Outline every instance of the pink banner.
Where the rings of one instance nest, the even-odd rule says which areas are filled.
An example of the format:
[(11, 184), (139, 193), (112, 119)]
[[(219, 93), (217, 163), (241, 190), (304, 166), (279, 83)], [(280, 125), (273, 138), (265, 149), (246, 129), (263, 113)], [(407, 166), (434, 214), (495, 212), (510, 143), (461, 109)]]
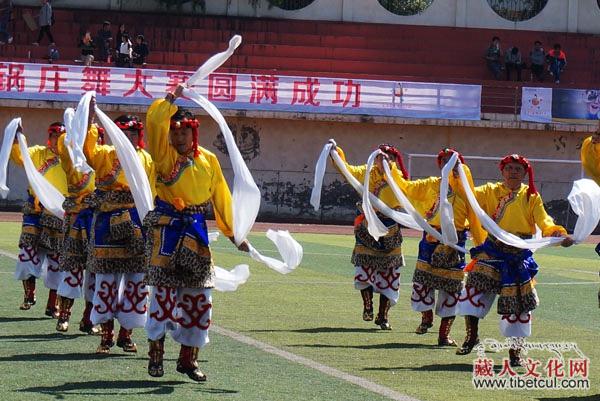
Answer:
[[(465, 85), (311, 77), (297, 77), (273, 75), (215, 73), (193, 88), (223, 109), (305, 112), (318, 113), (378, 115), (420, 118), (440, 118), (480, 120), (481, 85)], [(155, 98), (161, 98), (177, 84), (185, 82), (192, 71), (178, 71), (116, 68), (108, 67), (87, 67), (74, 65), (35, 64), (0, 62), (0, 98), (58, 101), (77, 101), (84, 91), (96, 90), (99, 103), (134, 104), (150, 104)], [(185, 101), (187, 107), (194, 107), (193, 102)]]

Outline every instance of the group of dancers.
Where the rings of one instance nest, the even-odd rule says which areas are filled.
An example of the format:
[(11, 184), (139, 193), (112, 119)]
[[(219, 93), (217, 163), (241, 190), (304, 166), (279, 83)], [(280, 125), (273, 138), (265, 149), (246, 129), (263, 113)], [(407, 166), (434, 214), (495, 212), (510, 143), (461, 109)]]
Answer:
[[(330, 156), (335, 166), (349, 182), (354, 178), (362, 183), (369, 173), (369, 191), (392, 209), (402, 210), (403, 206), (393, 192), (389, 180), (399, 187), (427, 223), (437, 231), (441, 231), (441, 202), (445, 195), (452, 208), (458, 248), (464, 248), (468, 232), (475, 246), (469, 250), (471, 261), (467, 264), (465, 253), (424, 232), (419, 243), (417, 260), (412, 280), (411, 307), (421, 314), (421, 322), (415, 330), (415, 334), (425, 334), (433, 327), (434, 313), (440, 317), (437, 345), (456, 347), (456, 355), (468, 355), (479, 342), (478, 322), (488, 315), (496, 298), (501, 334), (506, 337), (521, 340), (532, 335), (532, 312), (539, 306), (539, 300), (535, 287), (535, 279), (538, 269), (531, 250), (509, 245), (485, 230), (468, 199), (463, 184), (467, 182), (481, 209), (503, 230), (523, 239), (535, 237), (537, 225), (544, 237), (558, 237), (557, 243), (567, 248), (575, 243), (563, 227), (555, 223), (545, 210), (542, 199), (535, 186), (533, 166), (524, 156), (516, 154), (507, 155), (499, 163), (500, 181), (474, 186), (470, 171), (462, 156), (454, 149), (442, 148), (437, 157), (437, 165), (441, 170), (456, 152), (458, 160), (448, 177), (448, 193), (440, 195), (440, 183), (442, 178), (438, 176), (415, 180), (410, 179), (404, 167), (400, 151), (390, 144), (379, 145), (379, 154), (369, 172), (369, 164), (349, 165), (343, 151), (333, 140), (329, 140)], [(355, 242), (351, 263), (355, 266), (354, 287), (360, 291), (363, 303), (362, 320), (372, 321), (384, 330), (392, 330), (388, 314), (390, 307), (396, 304), (399, 297), (400, 269), (404, 264), (401, 247), (402, 239), (400, 224), (389, 216), (376, 209), (377, 216), (385, 226), (387, 233), (376, 239), (371, 235), (363, 203), (359, 202), (354, 226)], [(600, 184), (600, 124), (598, 131), (584, 141), (581, 150), (582, 163), (587, 174)], [(465, 317), (466, 333), (464, 341), (458, 345), (449, 335), (454, 319), (459, 315)], [(522, 342), (514, 341), (509, 352), (510, 366), (521, 366), (524, 362), (521, 357)], [(374, 292), (379, 294), (378, 313), (374, 314)], [(386, 175), (384, 163), (388, 164), (391, 175)], [(460, 168), (468, 180), (460, 180)], [(522, 182), (528, 177), (527, 185)]]
[[(58, 122), (49, 125), (47, 145), (26, 148), (37, 171), (65, 196), (63, 221), (45, 209), (32, 189), (23, 208), (23, 221), (15, 278), (23, 282), (24, 296), (20, 309), (29, 310), (36, 302), (36, 279), (43, 277), (49, 292), (45, 313), (57, 319), (56, 331), (68, 332), (74, 300), (84, 298), (85, 306), (79, 330), (101, 336), (96, 352), (107, 355), (115, 344), (126, 352), (138, 352), (132, 337), (132, 329), (145, 327), (149, 345), (148, 375), (162, 377), (165, 336), (167, 332), (181, 345), (176, 369), (198, 382), (207, 380), (197, 363), (198, 350), (208, 343), (215, 275), (205, 218), (207, 209), (211, 204), (218, 229), (234, 243), (232, 197), (216, 155), (198, 144), (198, 121), (191, 113), (174, 105), (184, 89), (181, 85), (149, 107), (145, 124), (135, 115), (121, 115), (114, 121), (134, 146), (155, 200), (154, 209), (141, 219), (116, 147), (104, 144), (103, 130), (94, 121), (95, 99), (91, 101), (83, 152), (91, 170), (86, 173), (75, 167), (72, 153), (65, 143), (65, 124)], [(414, 332), (425, 335), (433, 326), (434, 313), (440, 317), (437, 345), (457, 347), (457, 355), (469, 354), (478, 343), (478, 322), (488, 314), (496, 297), (501, 333), (507, 337), (530, 337), (533, 312), (540, 302), (534, 286), (538, 267), (530, 250), (510, 246), (485, 231), (468, 200), (459, 169), (465, 174), (470, 188), (482, 209), (502, 229), (521, 238), (532, 238), (538, 226), (543, 236), (560, 237), (562, 247), (574, 244), (563, 227), (555, 224), (544, 208), (540, 194), (536, 190), (531, 162), (521, 155), (508, 155), (499, 162), (502, 181), (474, 187), (469, 168), (455, 149), (441, 149), (436, 162), (441, 169), (456, 153), (459, 159), (448, 178), (448, 194), (443, 194), (452, 206), (457, 242), (453, 248), (426, 232), (420, 241), (411, 297), (412, 308), (421, 314), (421, 322)], [(404, 264), (401, 227), (395, 220), (377, 212), (388, 233), (377, 239), (370, 234), (366, 215), (360, 203), (354, 227), (356, 241), (351, 260), (355, 268), (354, 283), (363, 300), (362, 320), (373, 321), (384, 330), (392, 330), (388, 312), (399, 300), (400, 269)], [(400, 150), (389, 144), (381, 144), (373, 167), (348, 164), (341, 148), (331, 141), (331, 154), (337, 153), (347, 171), (358, 181), (370, 177), (369, 191), (392, 209), (403, 209), (389, 184), (388, 166), (394, 183), (400, 187), (426, 221), (439, 232), (441, 224), (440, 176), (411, 181), (404, 167)], [(583, 143), (582, 160), (588, 174), (600, 183), (600, 130)], [(459, 345), (449, 335), (457, 315), (465, 316), (467, 338)], [(16, 137), (10, 155), (15, 164), (23, 165), (23, 156)], [(469, 232), (476, 246), (470, 250), (471, 262), (467, 265), (463, 249)], [(519, 347), (513, 348), (509, 354), (511, 366), (522, 365)], [(246, 239), (235, 246), (248, 253), (250, 246)], [(374, 309), (374, 293), (380, 294), (377, 314)], [(115, 342), (115, 319), (120, 325)]]
[[(49, 125), (47, 145), (27, 147), (30, 158), (38, 172), (64, 195), (64, 221), (49, 212), (30, 188), (29, 197), (23, 208), (23, 221), (15, 278), (23, 282), (24, 296), (20, 309), (29, 311), (36, 303), (36, 279), (43, 277), (49, 292), (45, 313), (57, 319), (56, 331), (68, 332), (74, 300), (84, 298), (85, 306), (79, 329), (85, 333), (101, 335), (96, 354), (107, 354), (115, 344), (126, 352), (137, 352), (137, 346), (132, 339), (132, 329), (145, 327), (149, 344), (148, 374), (157, 378), (164, 374), (163, 360), (165, 336), (167, 332), (181, 345), (176, 369), (196, 381), (206, 381), (206, 376), (198, 367), (197, 358), (199, 349), (209, 342), (208, 332), (212, 311), (212, 291), (215, 275), (204, 214), (211, 203), (219, 230), (233, 241), (232, 197), (216, 155), (198, 145), (198, 120), (188, 111), (178, 108), (174, 103), (184, 89), (181, 85), (163, 99), (156, 100), (149, 108), (145, 125), (136, 115), (121, 115), (114, 121), (134, 147), (149, 181), (155, 206), (142, 221), (136, 207), (133, 195), (115, 146), (104, 144), (103, 130), (94, 122), (95, 98), (90, 102), (88, 128), (83, 150), (91, 171), (86, 174), (75, 168), (71, 152), (65, 144), (65, 124), (58, 122)], [(16, 137), (24, 131), (19, 125), (10, 154), (11, 161), (23, 167), (23, 156)], [(249, 243), (244, 239), (237, 248), (248, 252)], [(120, 325), (115, 342), (115, 319)]]

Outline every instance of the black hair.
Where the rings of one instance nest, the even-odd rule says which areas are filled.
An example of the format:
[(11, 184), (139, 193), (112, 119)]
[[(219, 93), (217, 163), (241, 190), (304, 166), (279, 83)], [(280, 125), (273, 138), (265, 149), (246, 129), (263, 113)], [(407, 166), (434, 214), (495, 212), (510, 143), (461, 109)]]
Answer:
[(188, 110), (183, 108), (179, 108), (178, 110), (171, 118), (172, 121), (181, 121), (184, 119), (194, 119), (194, 115)]
[(58, 126), (64, 126), (64, 123), (62, 122), (54, 122), (50, 124), (49, 127)]
[(535, 45), (540, 44), (541, 46), (542, 42), (538, 40), (537, 40), (534, 42)]
[(517, 54), (519, 51), (518, 47), (514, 47), (511, 49), (511, 53), (513, 54)]
[(142, 43), (145, 39), (145, 38), (142, 34), (138, 34), (136, 37), (136, 39), (141, 39), (142, 41)]
[(500, 41), (500, 38), (498, 36), (494, 36), (492, 39), (492, 41), (495, 41), (496, 40)]
[(103, 23), (103, 26), (107, 26), (111, 25), (111, 22), (107, 20), (106, 19)]
[(561, 45), (559, 43), (555, 43), (553, 46), (554, 49), (561, 49)]

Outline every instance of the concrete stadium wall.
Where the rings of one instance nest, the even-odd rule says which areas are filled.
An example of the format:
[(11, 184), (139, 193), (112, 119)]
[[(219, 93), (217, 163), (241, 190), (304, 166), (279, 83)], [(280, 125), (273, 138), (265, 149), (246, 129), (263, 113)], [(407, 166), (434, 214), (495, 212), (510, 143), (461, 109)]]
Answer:
[[(408, 120), (400, 124), (365, 122), (325, 121), (319, 116), (312, 116), (316, 120), (305, 119), (255, 118), (230, 116), (226, 118), (236, 136), (239, 147), (264, 197), (259, 218), (263, 220), (288, 220), (312, 222), (350, 222), (354, 216), (354, 205), (358, 198), (349, 185), (345, 185), (335, 170), (329, 165), (325, 181), (321, 211), (315, 213), (309, 204), (315, 163), (322, 146), (330, 138), (335, 138), (346, 153), (350, 163), (362, 164), (373, 149), (382, 142), (393, 143), (405, 153), (436, 154), (442, 147), (455, 147), (465, 155), (500, 157), (510, 153), (521, 153), (530, 158), (563, 159), (578, 160), (580, 143), (589, 133), (583, 132), (551, 131), (511, 128), (494, 128), (513, 124), (498, 123), (472, 127), (429, 125), (428, 121)], [(574, 221), (565, 200), (573, 181), (581, 176), (581, 166), (556, 163), (535, 163), (536, 183), (552, 213), (559, 221), (572, 225)], [(47, 124), (61, 119), (63, 109), (1, 107), (0, 112), (0, 126), (4, 126), (15, 116), (23, 116), (24, 129), (30, 144), (45, 144)], [(224, 146), (216, 125), (206, 117), (201, 117), (200, 144), (218, 155), (229, 183), (232, 183), (232, 174), (228, 157), (223, 152)], [(11, 190), (8, 201), (0, 201), (0, 207), (17, 206), (26, 196), (26, 178), (22, 170), (11, 164), (9, 171), (9, 186)], [(477, 183), (500, 180), (496, 161), (471, 161), (467, 159)], [(411, 173), (414, 178), (440, 174), (433, 158), (414, 158), (411, 162)], [(115, 117), (120, 113), (112, 111), (110, 115)]]
[[(586, 33), (600, 33), (600, 8), (596, 0), (549, 0), (544, 9), (536, 16), (527, 21), (513, 22), (502, 18), (493, 11), (486, 0), (434, 0), (432, 5), (421, 14), (412, 16), (402, 16), (393, 14), (380, 5), (377, 0), (316, 0), (308, 6), (300, 10), (288, 11), (269, 6), (267, 0), (261, 0), (257, 8), (252, 7), (247, 0), (205, 0), (207, 14), (236, 16), (357, 22), (465, 27), (499, 29)], [(158, 0), (55, 0), (51, 2), (57, 7), (108, 9), (113, 10), (157, 12), (164, 12), (165, 9)], [(40, 5), (38, 0), (15, 0), (14, 4), (34, 6)], [(185, 12), (192, 12), (191, 1), (182, 6)]]

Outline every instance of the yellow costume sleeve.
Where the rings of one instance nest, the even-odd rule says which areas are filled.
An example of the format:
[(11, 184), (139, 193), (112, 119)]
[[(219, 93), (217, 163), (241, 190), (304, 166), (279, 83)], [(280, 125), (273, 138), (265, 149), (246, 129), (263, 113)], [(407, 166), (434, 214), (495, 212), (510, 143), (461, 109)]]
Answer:
[[(351, 165), (347, 163), (345, 155), (343, 151), (340, 147), (337, 147), (336, 149), (342, 160), (347, 168), (351, 174), (353, 176), (362, 183), (364, 180), (366, 169), (366, 164), (364, 165), (357, 166)], [(334, 165), (339, 172), (339, 168), (334, 163)]]
[[(469, 203), (464, 189), (460, 181), (455, 179), (452, 174), (450, 181), (453, 188), (457, 188), (458, 193), (464, 200), (467, 210), (467, 218), (469, 225), (469, 230), (476, 246), (483, 243), (487, 237), (487, 233), (482, 227), (480, 222)], [(469, 167), (465, 164), (462, 165), (471, 189), (474, 193), (475, 189), (473, 179)], [(455, 180), (459, 182), (454, 183)]]
[(529, 203), (530, 207), (534, 220), (535, 224), (541, 229), (543, 236), (551, 236), (555, 231), (559, 231), (563, 235), (568, 235), (564, 227), (555, 224), (553, 218), (547, 214), (546, 210), (545, 210), (541, 196), (539, 194), (535, 194), (530, 196)]
[(600, 185), (600, 144), (596, 144), (592, 143), (592, 137), (590, 136), (584, 140), (581, 150), (581, 157), (582, 163), (585, 173), (593, 179), (596, 183)]
[(169, 142), (170, 119), (178, 110), (177, 106), (164, 99), (160, 99), (153, 102), (148, 110), (146, 119), (147, 141), (147, 148), (158, 168), (162, 173), (161, 165), (171, 157), (173, 157), (173, 152), (176, 152)]
[(229, 237), (233, 236), (233, 224), (232, 201), (232, 197), (227, 183), (224, 177), (217, 157), (213, 154), (208, 152), (207, 159), (208, 159), (213, 172), (211, 189), (212, 193), (211, 199), (213, 206), (217, 227), (222, 231), (224, 235)]
[[(45, 155), (46, 146), (35, 145), (28, 148), (28, 152), (33, 162), (35, 167), (38, 168), (41, 164), (41, 160)], [(12, 145), (10, 156), (10, 160), (20, 167), (24, 167), (23, 160), (18, 142)]]

